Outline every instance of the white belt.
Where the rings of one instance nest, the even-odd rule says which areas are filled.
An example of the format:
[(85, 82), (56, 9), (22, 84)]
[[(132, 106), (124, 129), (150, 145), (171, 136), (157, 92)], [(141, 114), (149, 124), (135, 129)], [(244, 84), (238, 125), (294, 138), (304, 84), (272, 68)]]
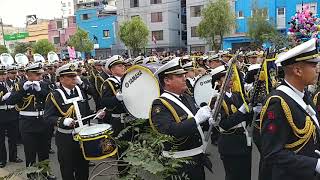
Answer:
[(123, 118), (128, 114), (126, 113), (122, 113), (120, 114), (111, 114), (112, 117), (117, 118)]
[[(239, 128), (243, 127), (240, 122), (239, 124), (229, 129), (230, 130)], [(219, 128), (220, 132), (224, 132), (227, 130), (225, 130), (220, 127)]]
[(1, 105), (0, 108), (0, 110), (6, 110), (15, 108), (15, 106), (11, 105)]
[(169, 151), (163, 151), (162, 154), (164, 157), (173, 158), (177, 158), (175, 159), (179, 158), (190, 157), (200, 154), (204, 152), (203, 149), (203, 145), (200, 145), (202, 146), (193, 149), (182, 151), (171, 152)]
[(29, 116), (33, 117), (42, 116), (44, 113), (44, 111), (20, 111), (19, 114), (23, 116)]

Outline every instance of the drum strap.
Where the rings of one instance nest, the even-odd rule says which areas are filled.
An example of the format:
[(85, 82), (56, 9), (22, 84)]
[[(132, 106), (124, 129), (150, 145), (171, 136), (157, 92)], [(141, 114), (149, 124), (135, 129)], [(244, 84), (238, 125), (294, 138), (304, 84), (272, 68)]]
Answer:
[[(78, 97), (74, 97), (74, 98), (67, 99), (64, 92), (60, 89), (56, 89), (60, 94), (64, 102), (64, 104), (71, 104), (71, 102), (74, 106), (75, 113), (77, 118), (77, 120), (80, 120), (81, 118), (81, 113), (78, 105), (78, 101), (82, 101), (83, 99), (83, 98), (80, 88), (77, 86), (75, 86), (76, 91), (77, 89)], [(81, 121), (78, 121), (78, 124), (79, 122), (79, 127), (82, 127), (83, 126), (83, 122)]]
[[(183, 155), (184, 153), (180, 154), (177, 152), (169, 152), (172, 154), (177, 153), (176, 156), (178, 158), (184, 157), (188, 157), (193, 156), (198, 154), (203, 153), (206, 148), (207, 144), (206, 140), (205, 142), (204, 134), (200, 125), (197, 125), (197, 128), (202, 140), (202, 144), (200, 147), (189, 150), (187, 151), (190, 153), (185, 153), (185, 154), (186, 156)], [(172, 95), (168, 93), (164, 92), (160, 97), (164, 97), (172, 101), (180, 107), (187, 113), (189, 118), (193, 118), (194, 116), (192, 112), (178, 99)], [(165, 152), (164, 150), (163, 155), (167, 154), (166, 150)], [(191, 153), (194, 152), (195, 154)], [(172, 157), (174, 157), (173, 155)]]

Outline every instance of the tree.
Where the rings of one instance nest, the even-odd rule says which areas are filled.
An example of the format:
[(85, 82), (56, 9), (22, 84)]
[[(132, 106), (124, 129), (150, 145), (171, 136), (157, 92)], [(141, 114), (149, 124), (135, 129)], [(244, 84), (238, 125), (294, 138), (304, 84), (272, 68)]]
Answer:
[(32, 47), (32, 44), (30, 43), (19, 42), (15, 45), (14, 52), (15, 54), (22, 53), (26, 53), (28, 49), (28, 48)]
[(255, 46), (260, 47), (266, 41), (268, 41), (268, 37), (269, 38), (277, 34), (276, 30), (273, 24), (268, 20), (267, 11), (266, 9), (253, 8), (252, 13), (253, 11), (253, 15), (248, 19), (248, 30), (247, 35), (252, 39)]
[(33, 48), (33, 53), (38, 53), (45, 57), (47, 56), (47, 55), (50, 51), (54, 51), (55, 49), (54, 45), (51, 43), (46, 39), (43, 39), (38, 41), (33, 45), (32, 50)]
[(78, 27), (76, 33), (72, 36), (71, 37), (68, 42), (68, 45), (74, 47), (75, 49), (76, 50), (82, 52), (89, 53), (94, 49), (94, 45), (92, 41), (89, 38), (89, 33), (84, 30)]
[(0, 54), (4, 53), (8, 53), (8, 49), (3, 45), (0, 45)]
[[(217, 50), (222, 48), (223, 38), (226, 34), (231, 33), (231, 32), (234, 28), (236, 24), (235, 20), (235, 16), (231, 9), (231, 8), (228, 1), (224, 0), (219, 0), (215, 1), (211, 1), (202, 11), (202, 19), (197, 28), (197, 32), (200, 38), (205, 39), (213, 48), (213, 49)], [(220, 37), (220, 42), (217, 42), (216, 36)]]
[(141, 19), (140, 17), (135, 17), (128, 21), (127, 21), (121, 24), (120, 27), (119, 35), (120, 39), (129, 49), (133, 50), (134, 53), (139, 51), (140, 49), (145, 47), (148, 41), (149, 32), (148, 28), (145, 24)]
[(291, 44), (289, 38), (283, 34), (279, 32), (276, 31), (274, 32), (263, 35), (263, 40), (264, 38), (266, 42), (267, 41), (271, 44), (274, 49), (281, 49), (285, 47), (289, 47), (293, 44)]

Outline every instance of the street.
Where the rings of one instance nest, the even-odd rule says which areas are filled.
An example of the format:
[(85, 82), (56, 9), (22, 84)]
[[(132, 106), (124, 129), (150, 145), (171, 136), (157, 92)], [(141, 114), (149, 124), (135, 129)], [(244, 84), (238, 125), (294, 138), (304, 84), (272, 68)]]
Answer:
[[(225, 175), (223, 165), (221, 160), (220, 159), (218, 151), (216, 146), (210, 145), (209, 146), (208, 152), (211, 153), (210, 158), (213, 164), (213, 174), (210, 172), (206, 170), (206, 179), (209, 180), (223, 180)], [(257, 180), (258, 178), (259, 156), (259, 154), (256, 147), (254, 145), (252, 156), (252, 180)], [(58, 162), (57, 155), (56, 153), (54, 154), (50, 154), (50, 164), (53, 171), (54, 175), (56, 175), (58, 180), (62, 180), (59, 168), (59, 164)], [(5, 168), (5, 170), (11, 172), (17, 169), (23, 168), (25, 165), (25, 163), (20, 163), (18, 164), (9, 162)], [(101, 176), (93, 179), (98, 180), (111, 180), (118, 179), (113, 176), (112, 177), (106, 176)], [(18, 156), (22, 159), (24, 159), (23, 149), (23, 145), (19, 145), (18, 148)], [(117, 168), (114, 168), (107, 172), (109, 173), (105, 173), (103, 174), (114, 173), (116, 169)], [(56, 152), (56, 147), (54, 143), (54, 137), (52, 141), (52, 146)], [(93, 173), (94, 174), (95, 174), (100, 170), (108, 166), (103, 166)], [(98, 162), (95, 163), (98, 164)], [(92, 169), (91, 167), (90, 170)]]

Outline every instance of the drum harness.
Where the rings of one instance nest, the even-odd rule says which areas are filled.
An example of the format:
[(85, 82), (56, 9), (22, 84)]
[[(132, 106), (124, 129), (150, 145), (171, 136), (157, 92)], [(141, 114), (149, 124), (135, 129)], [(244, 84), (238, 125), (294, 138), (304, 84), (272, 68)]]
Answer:
[[(207, 143), (205, 140), (204, 134), (200, 125), (197, 125), (197, 128), (202, 140), (202, 145), (196, 148), (190, 149), (191, 150), (177, 151), (162, 151), (162, 155), (165, 157), (180, 158), (189, 157), (194, 156), (199, 154), (204, 153), (207, 145)], [(193, 118), (194, 116), (192, 112), (179, 100), (177, 98), (170, 94), (165, 92), (160, 97), (160, 99), (163, 100), (161, 97), (164, 97), (172, 101), (180, 107), (188, 114), (188, 118)], [(170, 107), (170, 104), (169, 105)]]
[[(126, 113), (122, 113), (118, 114), (112, 114), (110, 115), (114, 118), (120, 118), (121, 122), (122, 123), (126, 123), (126, 117), (128, 117), (128, 114)], [(115, 77), (110, 77), (106, 80), (110, 80), (116, 83), (117, 84), (121, 84), (121, 82)], [(116, 92), (112, 84), (110, 82), (109, 84), (111, 87), (114, 93), (115, 96), (116, 94)]]
[(61, 89), (56, 89), (60, 94), (63, 100), (65, 105), (70, 104), (72, 103), (73, 105), (77, 120), (80, 120), (76, 122), (80, 123), (78, 128), (68, 130), (60, 128), (56, 129), (60, 132), (66, 134), (72, 134), (73, 132), (78, 133), (80, 130), (82, 128), (89, 125), (83, 125), (83, 122), (81, 120), (81, 113), (78, 105), (78, 101), (83, 101), (83, 97), (80, 88), (77, 86), (75, 86), (75, 90), (77, 91), (78, 95), (78, 97), (74, 97), (74, 98), (67, 99), (64, 93)]

